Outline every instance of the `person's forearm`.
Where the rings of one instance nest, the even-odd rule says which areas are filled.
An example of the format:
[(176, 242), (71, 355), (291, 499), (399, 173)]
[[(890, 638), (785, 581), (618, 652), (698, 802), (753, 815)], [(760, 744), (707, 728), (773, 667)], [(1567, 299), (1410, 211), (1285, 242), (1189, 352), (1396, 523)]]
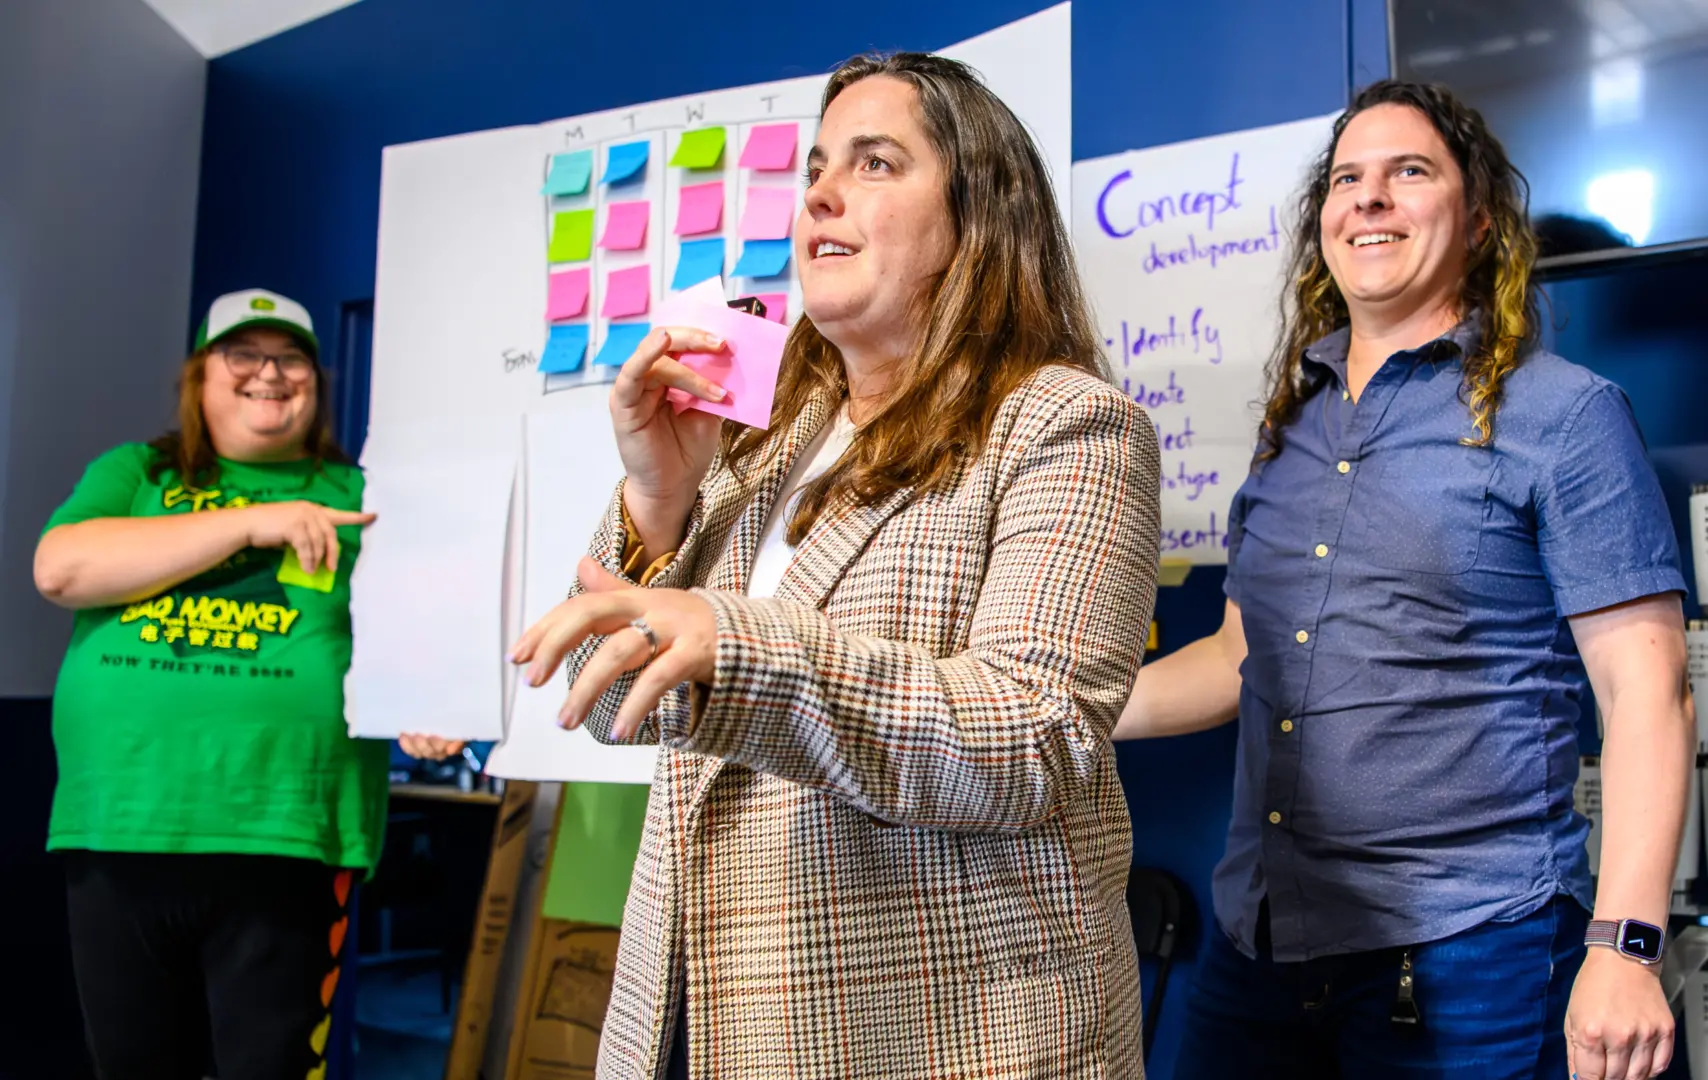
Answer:
[(1216, 727), (1237, 716), (1240, 682), (1237, 663), (1230, 658), (1220, 635), (1212, 635), (1192, 643), (1159, 660), (1144, 664), (1113, 734), (1115, 741), (1186, 734)]
[(1689, 788), (1689, 774), (1694, 765), (1695, 720), (1688, 695), (1655, 687), (1633, 688), (1605, 714), (1606, 735), (1602, 755), (1603, 830), (1595, 916), (1599, 919), (1635, 919), (1665, 927)]
[(250, 544), (244, 509), (154, 517), (103, 518), (57, 527), (43, 536), (35, 556), (35, 580), (41, 595), (59, 606), (75, 609), (115, 605), (147, 598), (217, 565)]

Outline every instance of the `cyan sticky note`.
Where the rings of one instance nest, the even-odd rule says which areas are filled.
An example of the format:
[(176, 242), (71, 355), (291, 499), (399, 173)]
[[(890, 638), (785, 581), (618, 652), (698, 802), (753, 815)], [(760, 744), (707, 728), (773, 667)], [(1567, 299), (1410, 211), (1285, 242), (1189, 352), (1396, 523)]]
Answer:
[(680, 246), (679, 256), (671, 286), (671, 290), (682, 290), (706, 280), (720, 276), (723, 272), (725, 255), (725, 239), (721, 237), (683, 241)]
[(644, 244), (650, 211), (649, 201), (641, 200), (611, 204), (607, 207), (605, 229), (599, 247), (609, 250), (636, 250)]
[(585, 261), (591, 257), (594, 210), (590, 208), (558, 212), (553, 217), (553, 226), (548, 255), (549, 262)]
[(744, 243), (741, 255), (732, 273), (735, 277), (772, 277), (783, 273), (789, 263), (792, 241), (785, 239), (748, 240)]
[(552, 325), (543, 354), (538, 365), (538, 372), (548, 374), (571, 373), (581, 368), (589, 340), (590, 329), (587, 324)]
[(548, 306), (546, 316), (548, 321), (576, 318), (584, 313), (590, 289), (590, 267), (581, 267), (551, 274), (548, 279)]
[(596, 366), (621, 366), (634, 352), (651, 328), (651, 323), (620, 323), (608, 325), (605, 339), (593, 362)]
[(795, 193), (792, 188), (778, 187), (749, 187), (745, 209), (738, 226), (738, 236), (745, 240), (770, 240), (788, 238), (795, 215)]
[(593, 168), (593, 154), (591, 150), (578, 150), (554, 155), (542, 193), (549, 196), (572, 196), (584, 194), (588, 187)]
[(724, 197), (724, 182), (720, 181), (685, 186), (680, 189), (678, 212), (674, 232), (678, 235), (691, 235), (716, 231), (720, 228)]
[(786, 316), (788, 293), (761, 293), (756, 296), (765, 306), (766, 311), (765, 318), (781, 324), (786, 324), (787, 320)]
[(783, 123), (756, 126), (751, 130), (739, 161), (739, 167), (761, 170), (786, 170), (791, 168), (798, 139), (798, 126), (794, 123)]
[(304, 570), (293, 547), (286, 545), (283, 550), (283, 556), (276, 578), (278, 582), (310, 589), (324, 593), (331, 593), (335, 583), (335, 572), (324, 564), (311, 574)]
[(607, 277), (601, 311), (602, 317), (615, 318), (644, 314), (649, 307), (651, 273), (650, 266), (644, 264), (610, 272)]
[(698, 129), (684, 133), (669, 164), (692, 169), (709, 169), (718, 166), (725, 144), (725, 130), (722, 126)]
[(607, 165), (601, 182), (608, 184), (622, 183), (633, 178), (642, 171), (648, 159), (650, 143), (644, 140), (610, 147), (607, 153)]

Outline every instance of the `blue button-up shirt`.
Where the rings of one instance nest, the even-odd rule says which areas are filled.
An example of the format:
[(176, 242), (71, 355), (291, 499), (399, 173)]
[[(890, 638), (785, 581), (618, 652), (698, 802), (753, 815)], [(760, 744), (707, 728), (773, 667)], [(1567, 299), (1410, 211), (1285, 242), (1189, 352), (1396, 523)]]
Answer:
[(1284, 451), (1256, 468), (1234, 497), (1226, 592), (1241, 610), (1249, 655), (1243, 664), (1238, 758), (1230, 839), (1212, 888), (1218, 920), (1242, 950), (1254, 956), (1259, 903), (1268, 898), (1273, 956), (1284, 961), (1437, 940), (1491, 920), (1520, 919), (1563, 892), (1592, 907), (1585, 821), (1571, 805), (1578, 764), (1577, 723), (1588, 681), (1565, 617), (1684, 587), (1672, 524), (1627, 400), (1618, 386), (1544, 351), (1533, 352), (1507, 379), (1491, 449), (1462, 445), (1474, 431), (1461, 391), (1461, 349), (1475, 341), (1474, 319), (1435, 342), (1388, 358), (1354, 403), (1346, 393), (1348, 332), (1342, 330), (1309, 348), (1303, 365), (1325, 381), (1285, 432)]

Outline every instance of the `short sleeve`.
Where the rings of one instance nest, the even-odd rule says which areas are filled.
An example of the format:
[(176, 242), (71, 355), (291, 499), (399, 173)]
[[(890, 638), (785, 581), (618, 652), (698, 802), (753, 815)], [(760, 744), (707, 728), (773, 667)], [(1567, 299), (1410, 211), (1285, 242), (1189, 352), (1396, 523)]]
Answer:
[(1563, 425), (1554, 461), (1539, 485), (1537, 496), (1538, 545), (1542, 564), (1561, 617), (1586, 613), (1647, 596), (1685, 590), (1677, 541), (1665, 500), (1626, 395), (1614, 384), (1602, 383), (1587, 393)]
[(1227, 567), (1223, 590), (1226, 597), (1237, 606), (1242, 606), (1239, 590), (1237, 563), (1239, 550), (1243, 536), (1247, 502), (1244, 484), (1232, 499), (1227, 526)]
[(44, 528), (44, 533), (57, 527), (102, 518), (131, 516), (136, 493), (147, 480), (147, 465), (153, 451), (143, 444), (132, 443), (119, 446), (101, 455), (88, 466), (70, 496), (52, 515)]

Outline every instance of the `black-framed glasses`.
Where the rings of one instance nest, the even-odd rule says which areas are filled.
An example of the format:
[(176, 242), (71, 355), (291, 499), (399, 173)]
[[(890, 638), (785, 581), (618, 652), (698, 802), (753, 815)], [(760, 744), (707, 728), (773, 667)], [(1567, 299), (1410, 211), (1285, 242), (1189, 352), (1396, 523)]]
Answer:
[(289, 350), (275, 354), (248, 347), (241, 346), (220, 349), (226, 365), (233, 376), (239, 379), (249, 378), (260, 372), (268, 361), (273, 362), (282, 377), (293, 382), (306, 382), (314, 373), (316, 362), (307, 354), (297, 350)]

